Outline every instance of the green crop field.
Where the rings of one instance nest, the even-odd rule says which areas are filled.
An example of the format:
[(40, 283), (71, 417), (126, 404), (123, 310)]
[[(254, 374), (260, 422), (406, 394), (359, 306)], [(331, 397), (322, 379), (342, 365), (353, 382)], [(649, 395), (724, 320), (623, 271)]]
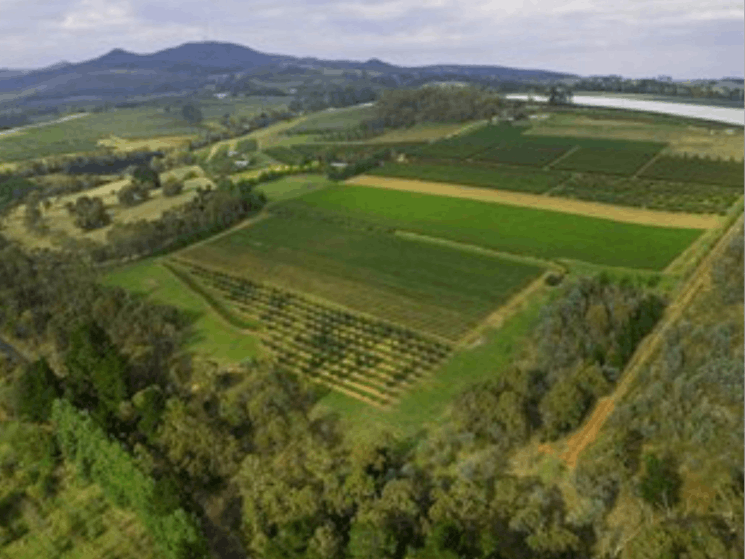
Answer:
[(389, 162), (382, 167), (372, 169), (366, 174), (375, 175), (425, 180), (523, 192), (542, 193), (554, 187), (567, 177), (562, 173), (549, 173), (531, 169), (511, 168), (493, 168), (484, 166), (460, 164), (456, 165), (417, 163), (409, 163), (405, 164)]
[(358, 186), (340, 186), (309, 194), (279, 206), (307, 208), (345, 214), (355, 218), (432, 236), (488, 247), (496, 250), (548, 259), (565, 258), (612, 266), (656, 270), (661, 270), (701, 234), (700, 230), (667, 228), (633, 224), (577, 215), (456, 198)]
[(180, 253), (182, 257), (197, 263), (212, 264), (237, 272), (257, 281), (269, 281), (279, 286), (309, 293), (339, 304), (414, 328), (453, 339), (462, 335), (542, 272), (542, 268), (429, 243), (400, 238), (396, 236), (298, 216), (277, 216)]
[(16, 134), (0, 137), (0, 161), (26, 160), (44, 156), (96, 150), (98, 140), (113, 135), (123, 138), (133, 138), (161, 136), (198, 134), (200, 128), (188, 125), (178, 112), (165, 113), (155, 107), (142, 107), (91, 114), (60, 123), (32, 129)]
[(564, 197), (627, 206), (633, 206), (666, 211), (677, 211), (690, 213), (723, 214), (731, 207), (742, 194), (742, 190), (725, 186), (608, 176), (603, 175), (575, 173), (560, 186), (551, 192), (552, 196)]
[(675, 181), (711, 184), (734, 187), (741, 191), (743, 185), (743, 166), (742, 162), (724, 161), (718, 161), (694, 157), (662, 156), (641, 173), (641, 177)]
[(542, 167), (550, 163), (568, 151), (569, 147), (565, 146), (545, 146), (538, 144), (523, 143), (519, 145), (500, 148), (490, 148), (473, 156), (473, 159), (479, 161), (486, 161), (504, 164), (533, 166)]
[(581, 148), (560, 161), (553, 167), (561, 169), (584, 172), (590, 172), (630, 176), (655, 156), (656, 151), (645, 151), (633, 149), (611, 149), (603, 147), (581, 147)]
[(290, 134), (316, 133), (322, 131), (337, 131), (358, 125), (367, 119), (374, 117), (375, 111), (374, 106), (356, 106), (331, 110), (327, 110), (312, 114), (301, 123), (286, 131)]

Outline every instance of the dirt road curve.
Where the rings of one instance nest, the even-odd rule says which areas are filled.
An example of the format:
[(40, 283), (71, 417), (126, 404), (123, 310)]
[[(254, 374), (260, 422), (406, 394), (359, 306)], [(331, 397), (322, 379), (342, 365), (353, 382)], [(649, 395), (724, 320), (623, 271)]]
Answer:
[[(651, 334), (646, 337), (635, 351), (624, 372), (622, 379), (615, 389), (612, 395), (599, 400), (591, 416), (580, 429), (565, 441), (565, 450), (560, 456), (569, 468), (574, 468), (581, 452), (596, 439), (603, 425), (612, 412), (616, 404), (627, 392), (638, 374), (662, 343), (665, 335), (671, 326), (677, 322), (696, 295), (706, 284), (708, 275), (713, 263), (722, 252), (730, 241), (743, 227), (743, 214), (736, 221), (722, 237), (702, 262), (676, 298), (667, 308), (663, 317)], [(541, 451), (553, 453), (553, 448), (549, 445), (543, 445)]]
[(475, 200), (554, 211), (629, 223), (678, 228), (707, 229), (717, 227), (721, 222), (721, 217), (717, 215), (702, 215), (660, 211), (629, 207), (624, 207), (607, 204), (540, 195), (458, 185), (454, 184), (364, 175), (360, 175), (346, 181), (348, 184), (368, 186)]

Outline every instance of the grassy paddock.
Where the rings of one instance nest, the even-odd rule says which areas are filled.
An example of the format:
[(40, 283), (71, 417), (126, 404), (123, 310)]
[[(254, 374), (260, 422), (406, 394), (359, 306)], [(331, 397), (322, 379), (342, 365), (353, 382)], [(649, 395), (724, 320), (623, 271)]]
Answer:
[(192, 290), (156, 260), (149, 259), (130, 265), (112, 270), (102, 279), (105, 284), (124, 288), (132, 292), (143, 294), (156, 303), (174, 306), (187, 313), (194, 321), (192, 325), (193, 333), (187, 342), (188, 349), (225, 364), (238, 362), (246, 358), (259, 355), (259, 340), (227, 324), (203, 298)]
[(361, 124), (364, 120), (374, 117), (375, 111), (374, 106), (356, 106), (354, 107), (341, 108), (333, 110), (326, 110), (311, 114), (301, 123), (289, 129), (287, 133), (302, 134), (308, 132), (317, 130), (338, 131)]
[(524, 192), (543, 193), (558, 185), (567, 176), (562, 173), (549, 173), (530, 169), (508, 168), (492, 168), (466, 164), (454, 165), (419, 163), (412, 163), (404, 164), (389, 162), (382, 167), (372, 169), (366, 174), (426, 180)]
[(501, 251), (550, 259), (562, 257), (606, 265), (655, 270), (661, 270), (702, 233), (698, 230), (666, 228), (617, 222), (597, 218), (455, 198), (357, 186), (341, 186), (310, 194), (285, 204), (338, 213), (400, 229), (482, 246)]

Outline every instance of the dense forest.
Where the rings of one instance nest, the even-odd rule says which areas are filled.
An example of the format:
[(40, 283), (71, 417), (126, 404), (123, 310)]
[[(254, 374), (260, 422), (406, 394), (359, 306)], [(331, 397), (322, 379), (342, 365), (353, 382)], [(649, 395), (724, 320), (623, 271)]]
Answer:
[[(8, 545), (33, 529), (33, 516), (51, 512), (60, 483), (73, 475), (82, 486), (98, 485), (111, 505), (134, 513), (163, 557), (370, 558), (466, 558), (521, 559), (527, 557), (742, 557), (742, 293), (743, 239), (741, 234), (713, 270), (710, 289), (668, 338), (665, 346), (633, 393), (611, 416), (610, 426), (566, 480), (588, 507), (568, 501), (567, 487), (514, 468), (512, 454), (532, 441), (552, 441), (576, 428), (599, 397), (611, 391), (634, 348), (660, 317), (667, 300), (631, 279), (619, 283), (604, 276), (586, 278), (559, 288), (536, 322), (518, 357), (507, 370), (494, 370), (494, 380), (467, 388), (453, 404), (447, 423), (411, 441), (381, 433), (376, 440), (349, 439), (334, 416), (313, 412), (322, 392), (265, 358), (224, 371), (183, 351), (191, 318), (119, 289), (100, 286), (93, 268), (47, 251), (28, 254), (0, 237), (0, 333), (30, 357), (2, 360), (0, 450), (0, 542)], [(704, 501), (693, 501), (681, 490), (694, 479), (717, 479)], [(63, 557), (69, 540), (50, 542), (49, 557)], [(630, 510), (642, 518), (637, 524), (618, 518)], [(193, 391), (194, 378), (210, 379)]]

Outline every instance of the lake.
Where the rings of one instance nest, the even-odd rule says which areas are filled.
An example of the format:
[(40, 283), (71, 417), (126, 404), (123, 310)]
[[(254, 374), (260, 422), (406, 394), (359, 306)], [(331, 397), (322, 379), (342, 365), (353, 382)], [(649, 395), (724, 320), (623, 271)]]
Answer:
[[(707, 120), (742, 126), (745, 126), (745, 108), (736, 108), (682, 103), (614, 97), (575, 94), (573, 98), (574, 105), (625, 109), (652, 112)], [(505, 98), (528, 100), (528, 94), (507, 94)], [(547, 101), (547, 97), (538, 95), (531, 96), (535, 101), (542, 102)]]

